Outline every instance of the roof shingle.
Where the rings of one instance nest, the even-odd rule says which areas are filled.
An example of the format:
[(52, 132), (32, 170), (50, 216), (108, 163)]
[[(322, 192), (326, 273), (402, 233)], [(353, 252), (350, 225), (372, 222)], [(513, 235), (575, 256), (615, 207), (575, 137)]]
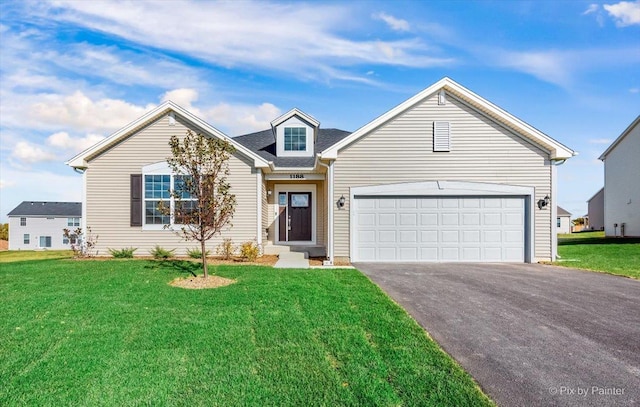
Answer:
[(24, 201), (11, 211), (7, 216), (39, 216), (62, 217), (81, 217), (82, 213), (82, 206), (81, 202), (57, 202), (35, 201)]

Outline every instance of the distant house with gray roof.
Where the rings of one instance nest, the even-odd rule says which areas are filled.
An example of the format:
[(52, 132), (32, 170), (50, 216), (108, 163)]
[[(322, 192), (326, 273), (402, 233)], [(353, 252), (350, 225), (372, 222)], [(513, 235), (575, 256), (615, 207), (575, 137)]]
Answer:
[(572, 232), (571, 225), (571, 214), (567, 211), (559, 206), (557, 206), (557, 226), (556, 230), (558, 234), (568, 234)]
[(70, 249), (75, 242), (75, 237), (68, 239), (63, 236), (63, 229), (67, 228), (73, 230), (81, 226), (82, 206), (81, 202), (56, 202), (34, 201), (24, 201), (8, 213), (9, 223), (9, 250), (23, 250), (46, 249), (58, 250), (63, 249)]

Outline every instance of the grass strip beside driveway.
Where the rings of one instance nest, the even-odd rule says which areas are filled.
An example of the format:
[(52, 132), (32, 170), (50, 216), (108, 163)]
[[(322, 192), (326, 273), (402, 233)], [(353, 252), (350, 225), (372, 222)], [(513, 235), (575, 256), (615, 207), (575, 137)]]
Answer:
[(406, 313), (357, 270), (286, 270), (252, 266), (217, 266), (216, 274), (239, 281), (231, 286), (209, 290), (185, 290), (167, 285), (186, 265), (176, 262), (55, 260), (3, 264), (0, 270), (0, 286), (3, 296), (0, 321), (2, 331), (0, 373), (4, 382), (0, 390), (0, 405), (268, 405), (446, 405), (471, 406), (492, 404), (459, 366), (434, 343)]
[(568, 267), (598, 271), (640, 279), (640, 238), (607, 238), (602, 236), (602, 232), (594, 232), (590, 233), (580, 233), (559, 236), (558, 245), (558, 254), (562, 257), (554, 264)]

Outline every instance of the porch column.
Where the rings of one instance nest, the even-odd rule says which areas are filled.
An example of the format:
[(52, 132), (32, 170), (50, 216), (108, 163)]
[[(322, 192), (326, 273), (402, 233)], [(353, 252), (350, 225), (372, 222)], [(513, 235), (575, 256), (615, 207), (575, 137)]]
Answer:
[(327, 180), (328, 184), (327, 193), (328, 218), (327, 243), (327, 256), (330, 264), (333, 264), (334, 258), (334, 195), (334, 160), (328, 162), (328, 175)]

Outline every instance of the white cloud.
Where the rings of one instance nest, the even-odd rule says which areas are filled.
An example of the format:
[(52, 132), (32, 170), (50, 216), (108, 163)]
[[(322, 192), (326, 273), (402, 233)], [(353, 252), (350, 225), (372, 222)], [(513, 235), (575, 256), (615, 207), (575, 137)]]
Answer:
[(374, 15), (373, 17), (380, 20), (384, 21), (390, 28), (396, 31), (410, 31), (410, 25), (407, 20), (397, 18), (383, 12), (381, 12)]
[(597, 139), (591, 139), (587, 141), (591, 144), (602, 144), (607, 145), (611, 143), (612, 141), (611, 139), (605, 138), (601, 138)]
[(634, 2), (622, 1), (615, 4), (605, 4), (603, 7), (615, 21), (617, 26), (622, 27), (633, 25), (640, 25), (640, 0)]
[(629, 91), (630, 93), (635, 94), (640, 93), (640, 88), (637, 88), (633, 87), (635, 88), (630, 88)]
[(590, 4), (586, 10), (582, 13), (582, 15), (586, 15), (594, 13), (598, 11), (599, 7), (599, 5), (597, 4)]
[(58, 129), (65, 130), (72, 129), (76, 132), (89, 132), (96, 133), (111, 132), (136, 119), (153, 108), (153, 103), (145, 106), (140, 106), (118, 99), (105, 98), (93, 100), (81, 91), (77, 91), (69, 95), (51, 94), (37, 95), (37, 100), (27, 107), (26, 115), (31, 122), (41, 128)]
[(46, 143), (51, 146), (68, 151), (73, 153), (77, 153), (86, 149), (105, 139), (105, 137), (97, 134), (89, 134), (83, 137), (72, 137), (66, 132), (58, 132), (51, 135), (46, 139)]
[(567, 54), (554, 51), (533, 51), (517, 52), (507, 51), (497, 53), (497, 58), (495, 61), (499, 65), (507, 67), (530, 74), (541, 80), (561, 85), (566, 85), (570, 80), (570, 71), (572, 66), (566, 62)]
[(31, 164), (39, 162), (53, 161), (59, 158), (56, 155), (50, 152), (44, 150), (38, 146), (24, 141), (19, 141), (14, 147), (11, 154), (11, 157), (23, 162)]
[[(44, 18), (76, 24), (123, 38), (140, 44), (181, 53), (223, 67), (256, 67), (295, 74), (303, 79), (313, 78), (358, 64), (377, 64), (418, 67), (427, 67), (451, 64), (454, 60), (427, 54), (427, 46), (420, 39), (389, 41), (378, 41), (349, 39), (336, 33), (355, 19), (359, 10), (340, 4), (327, 5), (298, 3), (236, 2), (158, 2), (144, 1), (117, 3), (94, 1), (88, 2), (60, 1), (49, 5), (33, 4), (30, 11)], [(408, 28), (408, 22), (385, 15), (385, 21), (398, 29)], [(199, 24), (203, 15), (207, 16), (206, 24)], [(273, 23), (273, 15), (278, 16), (278, 24)], [(393, 50), (382, 54), (380, 49)]]
[(281, 114), (281, 110), (271, 103), (263, 103), (257, 106), (253, 105), (245, 105), (237, 104), (233, 105), (226, 103), (220, 103), (206, 110), (206, 116), (210, 119), (210, 123), (215, 127), (225, 129), (228, 134), (232, 136), (240, 135), (255, 131), (264, 130), (270, 128), (270, 122)]

